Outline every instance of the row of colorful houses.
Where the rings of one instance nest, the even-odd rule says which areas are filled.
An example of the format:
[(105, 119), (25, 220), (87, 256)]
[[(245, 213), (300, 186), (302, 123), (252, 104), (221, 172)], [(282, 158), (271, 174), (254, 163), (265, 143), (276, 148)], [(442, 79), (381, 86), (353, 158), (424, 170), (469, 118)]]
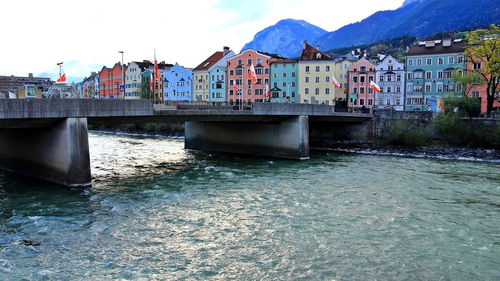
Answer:
[[(237, 55), (227, 47), (214, 53), (193, 69), (163, 62), (158, 64), (159, 79), (154, 79), (154, 65), (151, 61), (132, 62), (127, 65), (116, 64), (111, 68), (103, 67), (99, 73), (95, 73), (81, 83), (81, 96), (85, 98), (123, 98), (127, 99), (150, 98), (168, 101), (226, 102), (233, 104), (260, 102), (303, 103), (338, 105), (361, 109), (372, 108), (391, 108), (396, 110), (439, 111), (444, 98), (452, 95), (463, 94), (464, 90), (452, 77), (454, 72), (459, 71), (464, 72), (473, 68), (482, 67), (479, 62), (466, 62), (464, 55), (465, 41), (447, 39), (422, 42), (410, 47), (407, 52), (406, 62), (402, 62), (391, 56), (379, 55), (372, 57), (358, 50), (337, 58), (333, 58), (304, 41), (301, 56), (295, 59), (291, 59), (248, 48)], [(485, 104), (485, 88), (478, 84), (473, 86), (471, 95), (481, 97)], [(376, 93), (371, 87), (371, 83), (377, 84), (381, 91)], [(256, 77), (254, 83), (249, 74), (250, 68)]]

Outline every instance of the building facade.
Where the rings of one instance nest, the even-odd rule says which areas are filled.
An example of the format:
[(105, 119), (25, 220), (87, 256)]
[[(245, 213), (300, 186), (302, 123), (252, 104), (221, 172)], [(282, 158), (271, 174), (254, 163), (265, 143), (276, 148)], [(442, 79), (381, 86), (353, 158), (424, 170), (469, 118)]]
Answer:
[(209, 75), (210, 87), (208, 101), (213, 102), (222, 102), (226, 101), (226, 89), (227, 91), (226, 82), (226, 78), (227, 66), (215, 66), (209, 71)]
[(163, 101), (191, 101), (192, 99), (193, 76), (192, 69), (186, 68), (176, 64), (174, 66), (160, 72), (162, 75), (161, 79), (163, 86), (162, 84)]
[(25, 85), (28, 85), (32, 86), (36, 86), (40, 91), (47, 91), (55, 82), (48, 78), (34, 77), (32, 73), (28, 73), (30, 74), (26, 77), (22, 76), (0, 76), (0, 93), (4, 94), (4, 96), (9, 97), (9, 93), (16, 93), (17, 90)]
[(348, 73), (349, 87), (348, 103), (348, 107), (353, 108), (374, 108), (375, 92), (370, 86), (370, 82), (373, 81), (375, 82), (375, 65), (371, 63), (365, 58), (367, 57), (363, 57), (357, 61), (357, 62), (350, 66)]
[[(193, 70), (193, 101), (209, 101), (214, 98), (211, 96), (217, 96), (221, 89), (215, 89), (211, 86), (215, 83), (216, 84), (217, 80), (212, 79), (212, 72), (218, 67), (226, 67), (226, 62), (228, 58), (234, 56), (234, 52), (228, 47), (223, 47), (223, 51), (219, 51), (214, 53), (195, 68)], [(215, 78), (219, 75), (222, 75), (216, 71), (213, 74)], [(221, 98), (215, 98), (219, 101)]]
[[(116, 63), (112, 68), (107, 68), (104, 65), (99, 74), (99, 84), (100, 82), (99, 92), (100, 98), (108, 98), (110, 99), (123, 98), (124, 91), (120, 91), (120, 86), (122, 83), (122, 66), (120, 63)], [(123, 65), (123, 71), (125, 72), (127, 67)]]
[(83, 91), (83, 98), (98, 98), (99, 96), (99, 82), (98, 80), (99, 76), (96, 72), (92, 72), (91, 75), (83, 80), (82, 93)]
[(336, 104), (342, 103), (346, 108), (347, 104), (347, 98), (349, 85), (348, 76), (348, 72), (350, 67), (359, 59), (358, 55), (354, 51), (348, 54), (347, 54), (335, 59), (335, 67), (334, 76), (337, 81), (340, 85), (340, 87), (334, 89), (334, 96)]
[(404, 64), (391, 56), (386, 56), (380, 63), (376, 65), (376, 73), (375, 77), (376, 83), (381, 89), (381, 93), (375, 93), (376, 108), (395, 109), (393, 110), (404, 111), (404, 105), (405, 75)]
[(299, 66), (298, 89), (300, 101), (301, 103), (324, 104), (334, 105), (335, 101), (334, 88), (332, 82), (332, 76), (334, 75), (335, 65), (335, 61), (329, 56), (321, 52), (304, 41), (303, 44), (303, 49), (299, 61)]
[(405, 110), (430, 111), (436, 112), (441, 109), (438, 105), (442, 104), (444, 98), (454, 95), (463, 95), (463, 89), (460, 89), (452, 77), (453, 71), (465, 69), (465, 61), (463, 53), (464, 49), (465, 41), (459, 39), (455, 40), (446, 39), (444, 40), (438, 40), (422, 42), (410, 47), (408, 51), (406, 65), (406, 93)]
[(298, 86), (298, 61), (294, 60), (282, 59), (271, 62), (270, 67), (270, 102), (289, 103), (299, 103)]
[[(271, 62), (278, 59), (282, 59), (282, 57), (251, 49), (247, 49), (241, 53), (227, 59), (227, 90), (226, 94), (227, 100), (230, 104), (234, 104), (258, 102), (263, 102), (266, 98), (265, 93), (266, 85), (269, 85), (269, 67)], [(257, 83), (252, 83), (248, 73), (248, 72), (252, 64), (254, 66), (257, 78)]]

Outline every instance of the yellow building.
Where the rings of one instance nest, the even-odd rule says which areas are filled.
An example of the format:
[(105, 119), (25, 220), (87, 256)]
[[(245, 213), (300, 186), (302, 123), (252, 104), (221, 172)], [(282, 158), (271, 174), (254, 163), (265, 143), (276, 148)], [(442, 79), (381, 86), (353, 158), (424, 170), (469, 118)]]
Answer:
[(340, 57), (335, 60), (335, 67), (334, 74), (336, 79), (340, 84), (340, 88), (335, 88), (334, 93), (336, 102), (346, 102), (346, 96), (348, 92), (348, 73), (349, 67), (355, 63), (358, 59), (357, 55), (350, 53)]
[(332, 76), (335, 76), (338, 81), (337, 76), (341, 74), (336, 74), (335, 62), (331, 57), (308, 44), (304, 40), (302, 53), (299, 62), (299, 75), (298, 88), (300, 103), (325, 104), (334, 105), (336, 100), (334, 88), (332, 81)]

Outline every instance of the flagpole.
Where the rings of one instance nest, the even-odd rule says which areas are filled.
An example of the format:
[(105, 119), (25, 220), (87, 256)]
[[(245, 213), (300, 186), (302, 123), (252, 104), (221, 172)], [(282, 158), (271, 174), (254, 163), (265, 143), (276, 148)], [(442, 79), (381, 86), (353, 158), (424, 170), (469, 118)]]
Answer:
[(239, 104), (239, 108), (241, 111), (242, 107), (242, 99), (244, 92), (245, 88), (244, 90), (244, 70), (243, 61), (242, 64), (242, 73), (241, 90), (239, 100), (240, 100)]

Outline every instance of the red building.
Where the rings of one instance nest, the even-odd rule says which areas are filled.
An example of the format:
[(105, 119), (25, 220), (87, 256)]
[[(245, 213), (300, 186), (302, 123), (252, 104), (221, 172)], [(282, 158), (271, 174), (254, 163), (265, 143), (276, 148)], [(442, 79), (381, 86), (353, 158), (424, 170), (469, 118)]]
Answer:
[[(269, 87), (269, 79), (270, 63), (279, 59), (283, 59), (281, 56), (275, 55), (250, 49), (248, 49), (239, 54), (229, 58), (227, 61), (227, 83), (226, 100), (231, 104), (240, 104), (240, 100), (247, 103), (256, 102), (261, 102), (267, 99), (265, 91), (267, 84)], [(254, 66), (257, 78), (257, 83), (252, 83), (248, 73), (248, 72), (252, 64)]]
[[(473, 84), (469, 92), (469, 96), (476, 97), (481, 99), (481, 113), (487, 113), (487, 85), (482, 78), (477, 82), (483, 82), (482, 84), (478, 83)], [(483, 68), (484, 66), (481, 61), (473, 62), (467, 59), (466, 68), (466, 72), (474, 72), (474, 70), (478, 70)], [(500, 100), (496, 99), (493, 103), (493, 111), (496, 108), (500, 108)], [(490, 78), (488, 75), (488, 79)]]
[(123, 92), (120, 92), (120, 85), (122, 85), (122, 74), (126, 71), (127, 67), (125, 65), (122, 73), (122, 66), (120, 63), (116, 63), (112, 68), (108, 68), (104, 66), (103, 67), (99, 74), (99, 80), (100, 90), (99, 92), (100, 98), (123, 98)]
[(371, 108), (374, 106), (375, 96), (375, 92), (371, 89), (370, 85), (370, 81), (375, 81), (375, 72), (376, 66), (368, 61), (365, 57), (363, 57), (355, 63), (349, 67), (348, 76), (349, 82), (349, 86), (348, 107), (359, 108)]

